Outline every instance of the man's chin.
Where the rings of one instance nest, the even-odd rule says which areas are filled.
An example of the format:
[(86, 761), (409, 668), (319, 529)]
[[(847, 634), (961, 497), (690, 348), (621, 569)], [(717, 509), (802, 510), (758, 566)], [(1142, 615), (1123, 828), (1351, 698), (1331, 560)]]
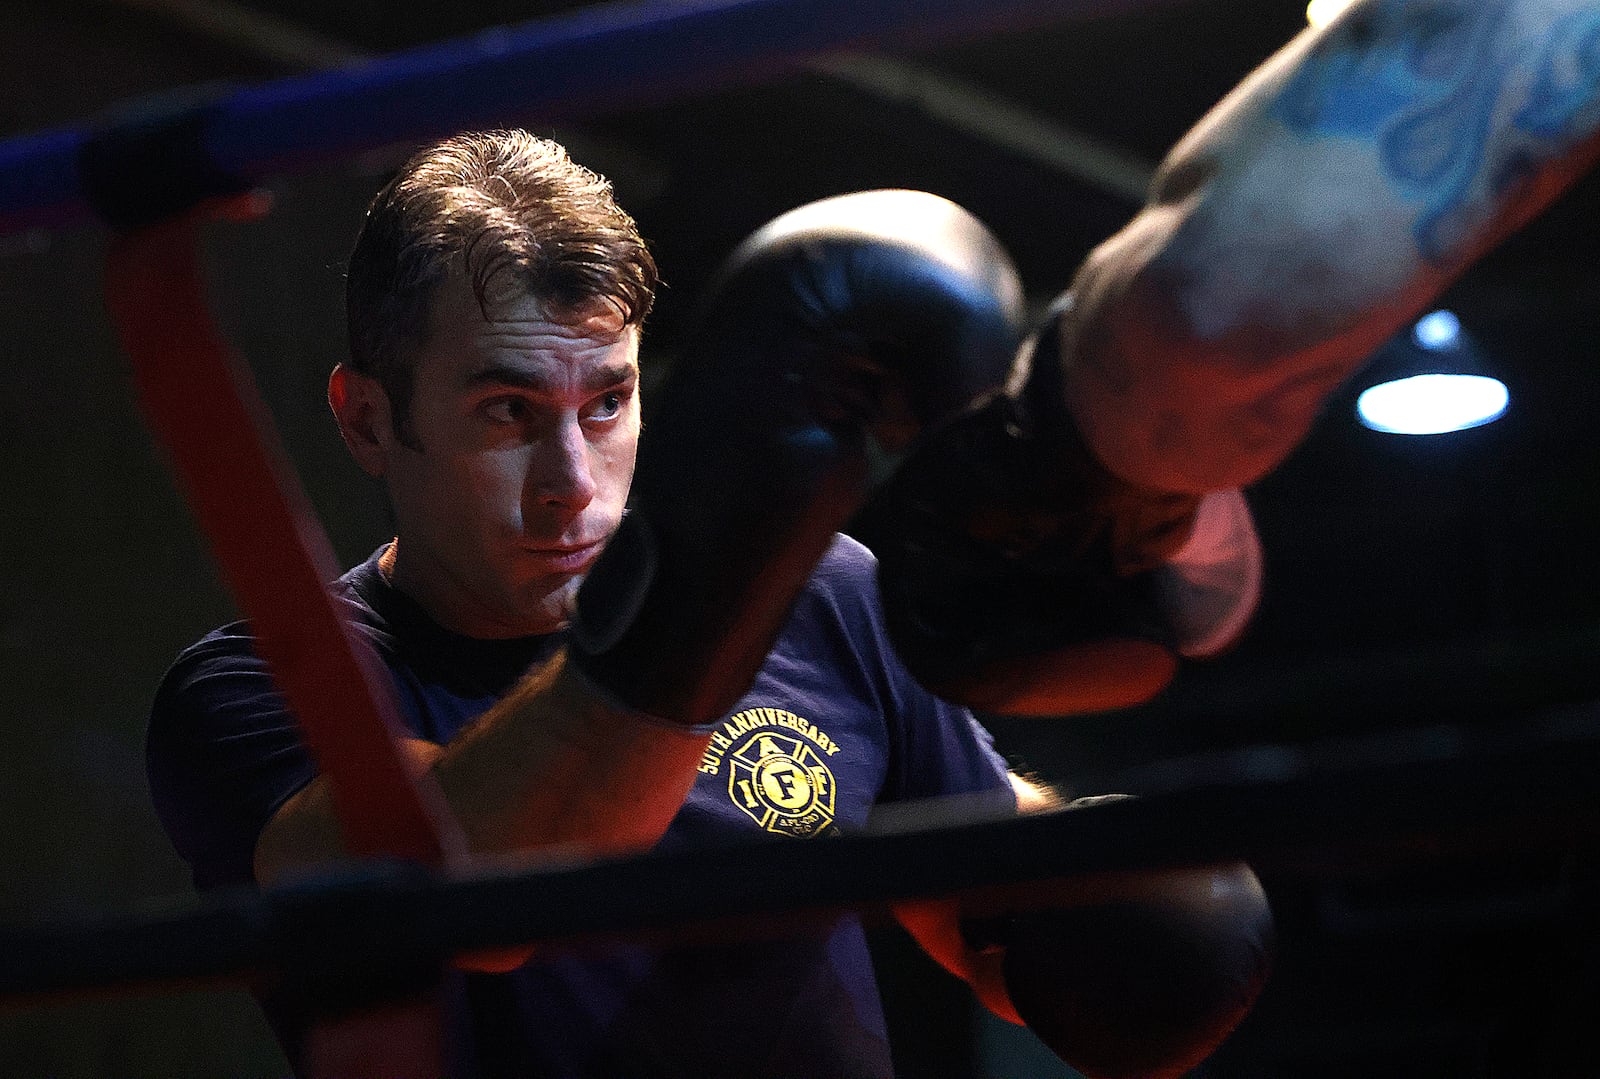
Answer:
[(563, 629), (571, 620), (576, 607), (577, 595), (583, 579), (581, 574), (561, 575), (553, 580), (546, 578), (530, 584), (519, 607), (529, 634), (551, 633)]

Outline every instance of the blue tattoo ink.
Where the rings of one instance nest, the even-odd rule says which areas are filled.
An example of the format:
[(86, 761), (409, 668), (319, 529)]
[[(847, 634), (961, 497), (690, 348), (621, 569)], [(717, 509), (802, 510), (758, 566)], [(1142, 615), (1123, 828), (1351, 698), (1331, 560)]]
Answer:
[(1370, 138), (1415, 99), (1415, 80), (1393, 63), (1373, 63), (1371, 59), (1324, 47), (1312, 54), (1291, 79), (1273, 106), (1277, 118), (1293, 131)]
[(1492, 113), (1508, 64), (1490, 57), (1491, 42), (1505, 14), (1503, 7), (1477, 24), (1477, 32), (1457, 45), (1460, 51), (1453, 84), (1443, 97), (1419, 106), (1380, 135), (1381, 158), (1392, 174), (1404, 182), (1424, 188), (1446, 187), (1447, 201), (1442, 207), (1435, 199), (1432, 209), (1436, 214), (1455, 204), (1478, 170), (1489, 132)]
[[(1527, 101), (1514, 120), (1516, 127), (1533, 135), (1554, 139), (1564, 139), (1572, 136), (1571, 126), (1578, 113), (1593, 104), (1600, 75), (1600, 14), (1593, 12), (1575, 12), (1558, 23), (1547, 42), (1537, 65), (1538, 74)], [(1574, 71), (1563, 71), (1558, 59), (1563, 55), (1572, 56)]]
[[(1361, 28), (1355, 25), (1324, 40), (1288, 82), (1273, 112), (1291, 131), (1368, 140), (1376, 145), (1381, 164), (1404, 198), (1419, 205), (1421, 212), (1413, 232), (1421, 256), (1435, 263), (1446, 262), (1471, 219), (1462, 208), (1479, 175), (1484, 175), (1491, 191), (1500, 196), (1529, 180), (1550, 156), (1537, 145), (1508, 146), (1503, 160), (1487, 160), (1487, 149), (1509, 72), (1526, 58), (1500, 42), (1510, 8), (1507, 0), (1481, 0), (1420, 13), (1431, 25), (1403, 51), (1361, 47)], [(1540, 141), (1570, 141), (1579, 114), (1595, 105), (1600, 79), (1600, 14), (1592, 10), (1567, 15), (1548, 32), (1536, 61), (1530, 97), (1511, 122), (1513, 129)]]
[(1438, 14), (1431, 19), (1422, 39), (1411, 46), (1408, 55), (1409, 66), (1416, 75), (1423, 78), (1438, 80), (1450, 79), (1457, 75), (1471, 48), (1471, 27), (1462, 12)]
[(1464, 15), (1435, 15), (1423, 38), (1400, 55), (1380, 49), (1362, 49), (1358, 40), (1373, 31), (1347, 28), (1344, 33), (1324, 39), (1289, 80), (1273, 107), (1275, 115), (1290, 128), (1302, 132), (1375, 139), (1402, 113), (1414, 106), (1421, 94), (1427, 101), (1446, 94), (1466, 63), (1465, 48), (1472, 36), (1472, 24)]

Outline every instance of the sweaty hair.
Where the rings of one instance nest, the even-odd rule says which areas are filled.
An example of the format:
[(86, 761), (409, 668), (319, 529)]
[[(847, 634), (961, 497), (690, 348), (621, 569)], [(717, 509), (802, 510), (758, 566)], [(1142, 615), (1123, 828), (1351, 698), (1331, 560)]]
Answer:
[(388, 396), (398, 437), (415, 444), (409, 415), (414, 384), (414, 349), (428, 340), (430, 311), (440, 284), (458, 272), (470, 283), (486, 318), (490, 284), (502, 275), (543, 305), (553, 319), (581, 313), (598, 303), (612, 306), (629, 326), (642, 323), (653, 303), (658, 271), (631, 217), (614, 203), (609, 182), (571, 160), (563, 146), (519, 130), (462, 134), (419, 152), (377, 193), (369, 209), (348, 266), (346, 297), (351, 367), (378, 380)]

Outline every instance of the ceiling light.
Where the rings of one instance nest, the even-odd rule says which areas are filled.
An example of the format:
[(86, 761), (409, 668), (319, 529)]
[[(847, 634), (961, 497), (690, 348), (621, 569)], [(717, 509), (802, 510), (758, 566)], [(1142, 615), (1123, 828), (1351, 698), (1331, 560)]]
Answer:
[(1461, 344), (1461, 321), (1453, 312), (1446, 310), (1437, 310), (1422, 317), (1414, 326), (1412, 336), (1418, 347), (1431, 352), (1451, 351)]
[(1446, 433), (1484, 425), (1502, 416), (1508, 407), (1509, 393), (1504, 384), (1489, 376), (1454, 374), (1423, 374), (1391, 381), (1370, 388), (1360, 394), (1357, 403), (1358, 416), (1365, 426), (1380, 432), (1417, 435)]
[(1369, 388), (1359, 395), (1356, 406), (1359, 422), (1375, 431), (1410, 435), (1439, 434), (1480, 426), (1498, 419), (1507, 409), (1510, 395), (1454, 312), (1439, 308), (1419, 318), (1407, 333), (1398, 334), (1376, 354), (1366, 373)]

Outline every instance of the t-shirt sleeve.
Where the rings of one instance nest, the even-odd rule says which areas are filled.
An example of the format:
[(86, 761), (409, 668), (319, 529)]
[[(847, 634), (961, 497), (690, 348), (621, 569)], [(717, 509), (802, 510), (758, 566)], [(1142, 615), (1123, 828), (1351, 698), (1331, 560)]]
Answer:
[(1005, 759), (995, 749), (991, 735), (968, 710), (934, 696), (917, 682), (899, 660), (887, 633), (877, 587), (875, 558), (861, 544), (840, 536), (819, 567), (816, 580), (842, 598), (839, 606), (853, 627), (854, 646), (862, 660), (877, 667), (888, 747), (888, 763), (880, 803), (967, 795), (980, 805), (1015, 808)]
[(236, 625), (213, 633), (182, 653), (162, 681), (153, 703), (147, 740), (147, 769), (156, 812), (179, 854), (189, 863), (198, 889), (253, 882), (253, 852), (259, 833), (279, 807), (313, 778), (317, 771), (266, 665), (251, 649), (249, 637)]
[(900, 714), (891, 717), (892, 735), (899, 746), (886, 786), (884, 801), (893, 801), (968, 796), (976, 806), (1015, 809), (1015, 797), (1010, 784), (1007, 763), (994, 747), (992, 736), (968, 710), (934, 697), (908, 676)]

